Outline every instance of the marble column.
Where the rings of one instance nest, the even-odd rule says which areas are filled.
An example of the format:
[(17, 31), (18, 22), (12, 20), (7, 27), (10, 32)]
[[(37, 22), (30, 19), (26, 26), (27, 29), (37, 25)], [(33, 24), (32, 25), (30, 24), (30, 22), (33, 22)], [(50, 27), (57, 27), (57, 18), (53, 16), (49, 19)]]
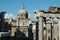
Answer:
[(46, 19), (46, 24), (47, 36), (47, 40), (51, 40), (51, 31), (52, 23), (50, 19), (48, 19), (47, 21)]
[(59, 40), (60, 40), (60, 17), (58, 21), (59, 27)]
[(54, 18), (52, 16), (51, 19), (52, 24), (51, 29), (51, 40), (54, 40), (54, 21), (53, 23)]
[(32, 29), (33, 35), (33, 40), (36, 40), (36, 23), (33, 23)]
[(38, 38), (39, 36), (38, 40), (43, 40), (43, 33), (42, 28), (43, 30), (43, 18), (41, 17), (39, 17), (39, 23), (38, 32), (39, 30), (38, 35), (39, 33)]
[(53, 32), (54, 36), (54, 40), (58, 40), (58, 24), (56, 23), (54, 23), (54, 34)]
[(33, 35), (33, 40), (36, 40), (36, 32), (34, 30)]
[(43, 27), (44, 33), (43, 31), (44, 37), (43, 35), (44, 39), (42, 40), (47, 40), (47, 39), (46, 35), (47, 37), (46, 26), (45, 22), (43, 23)]

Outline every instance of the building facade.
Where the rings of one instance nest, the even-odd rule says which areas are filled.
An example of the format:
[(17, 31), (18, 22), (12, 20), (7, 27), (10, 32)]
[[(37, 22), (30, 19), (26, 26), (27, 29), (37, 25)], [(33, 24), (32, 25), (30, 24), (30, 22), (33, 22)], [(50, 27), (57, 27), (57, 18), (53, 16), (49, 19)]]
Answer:
[[(28, 12), (25, 9), (24, 5), (22, 5), (21, 10), (19, 10), (19, 12), (18, 12), (18, 16), (17, 16), (18, 17), (17, 20), (11, 19), (10, 21), (9, 19), (5, 19), (3, 20), (2, 18), (3, 18), (3, 16), (1, 16), (1, 14), (0, 15), (2, 18), (0, 18), (0, 22), (2, 22), (2, 31), (4, 31), (4, 27), (5, 27), (5, 25), (8, 27), (9, 25), (6, 25), (6, 24), (11, 24), (11, 26), (10, 26), (11, 29), (10, 29), (10, 32), (11, 32), (11, 37), (14, 37), (15, 36), (16, 30), (18, 32), (18, 37), (21, 37), (19, 35), (21, 35), (20, 32), (23, 33), (23, 35), (25, 35), (26, 37), (29, 37), (29, 40), (60, 40), (60, 8), (59, 7), (51, 6), (51, 7), (49, 7), (49, 9), (47, 11), (46, 10), (36, 10), (34, 12), (36, 17), (36, 21), (33, 21), (29, 18)], [(58, 19), (58, 21), (56, 20), (54, 21), (55, 18)], [(7, 30), (7, 28), (5, 28), (5, 30)], [(6, 22), (6, 24), (4, 22)], [(2, 21), (1, 20), (2, 19)], [(57, 21), (57, 22), (56, 22)], [(1, 25), (0, 25), (1, 26)], [(0, 28), (1, 29), (1, 28)], [(18, 29), (18, 30), (17, 30)]]
[[(16, 24), (15, 25), (16, 27), (13, 27), (11, 28), (12, 29), (12, 35), (14, 35), (14, 33), (16, 31), (16, 29), (19, 29), (19, 31), (20, 31), (25, 34), (26, 37), (29, 37), (30, 40), (59, 40), (60, 39), (60, 26), (59, 25), (60, 25), (60, 8), (59, 7), (51, 6), (51, 7), (49, 7), (48, 11), (45, 11), (45, 10), (37, 10), (33, 12), (35, 13), (35, 16), (36, 16), (36, 21), (32, 22), (32, 20), (29, 19), (28, 12), (25, 10), (25, 8), (23, 4), (21, 10), (19, 10), (19, 12), (18, 12), (18, 19), (17, 19), (17, 22), (16, 21), (12, 23), (17, 23), (17, 27)], [(56, 21), (54, 21), (55, 18), (59, 20), (56, 22)], [(13, 32), (14, 29), (14, 32)], [(30, 25), (30, 24), (32, 24)], [(30, 29), (28, 30), (28, 29)], [(31, 28), (31, 29), (30, 28)], [(30, 37), (29, 36), (30, 36)]]
[(18, 15), (18, 27), (21, 32), (23, 32), (28, 38), (28, 28), (30, 21), (28, 15), (28, 13), (25, 9), (24, 5), (23, 4), (21, 10), (19, 10)]
[(48, 11), (42, 10), (37, 10), (33, 12), (37, 15), (36, 16), (37, 22), (39, 23), (38, 28), (39, 32), (38, 30), (38, 38), (39, 36), (38, 40), (60, 40), (60, 25), (59, 27), (60, 23), (59, 25), (60, 22), (55, 22), (54, 19), (55, 18), (56, 18), (60, 21), (60, 8), (58, 7), (52, 6), (50, 7), (49, 7)]

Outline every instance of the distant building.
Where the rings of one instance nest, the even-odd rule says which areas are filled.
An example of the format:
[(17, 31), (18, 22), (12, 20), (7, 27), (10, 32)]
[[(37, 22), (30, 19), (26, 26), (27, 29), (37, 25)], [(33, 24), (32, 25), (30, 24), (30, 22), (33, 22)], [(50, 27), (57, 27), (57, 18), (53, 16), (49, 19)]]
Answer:
[(8, 32), (9, 29), (10, 31), (10, 24), (8, 20), (9, 19), (5, 19), (4, 16), (6, 12), (0, 12), (0, 31), (3, 32)]
[(4, 26), (5, 28), (4, 24), (5, 26), (4, 19), (4, 14), (7, 12), (0, 12), (0, 32), (4, 32)]
[(10, 27), (10, 26), (6, 21), (5, 23), (4, 14), (7, 12), (0, 12), (0, 40), (5, 40), (9, 38), (10, 36), (10, 31), (9, 33)]
[(30, 22), (29, 18), (28, 13), (25, 9), (24, 5), (23, 4), (21, 10), (19, 10), (18, 15), (18, 27), (21, 32), (23, 32), (28, 38), (28, 27)]

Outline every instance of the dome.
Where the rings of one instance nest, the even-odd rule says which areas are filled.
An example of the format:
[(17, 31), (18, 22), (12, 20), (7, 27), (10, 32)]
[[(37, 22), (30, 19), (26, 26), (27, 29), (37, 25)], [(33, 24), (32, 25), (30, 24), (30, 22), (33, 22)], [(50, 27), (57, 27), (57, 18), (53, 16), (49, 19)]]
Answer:
[(28, 17), (28, 13), (25, 9), (24, 5), (23, 4), (21, 10), (19, 10), (18, 15), (20, 18), (28, 18), (27, 15)]

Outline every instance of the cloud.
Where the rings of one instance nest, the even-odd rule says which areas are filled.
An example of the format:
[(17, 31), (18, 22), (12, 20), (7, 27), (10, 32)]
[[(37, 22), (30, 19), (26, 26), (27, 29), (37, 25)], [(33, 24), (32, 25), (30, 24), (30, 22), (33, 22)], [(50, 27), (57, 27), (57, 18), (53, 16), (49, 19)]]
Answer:
[(10, 13), (6, 13), (4, 17), (6, 19), (16, 19), (18, 17), (14, 14)]
[(31, 18), (34, 22), (35, 20), (35, 15), (33, 14), (29, 14), (29, 18)]
[[(10, 13), (6, 13), (4, 17), (6, 19), (13, 19), (17, 20), (17, 15)], [(35, 15), (33, 14), (28, 14), (30, 19), (33, 19), (31, 20), (35, 21)]]
[(58, 19), (56, 18), (54, 18), (54, 22), (58, 22)]

